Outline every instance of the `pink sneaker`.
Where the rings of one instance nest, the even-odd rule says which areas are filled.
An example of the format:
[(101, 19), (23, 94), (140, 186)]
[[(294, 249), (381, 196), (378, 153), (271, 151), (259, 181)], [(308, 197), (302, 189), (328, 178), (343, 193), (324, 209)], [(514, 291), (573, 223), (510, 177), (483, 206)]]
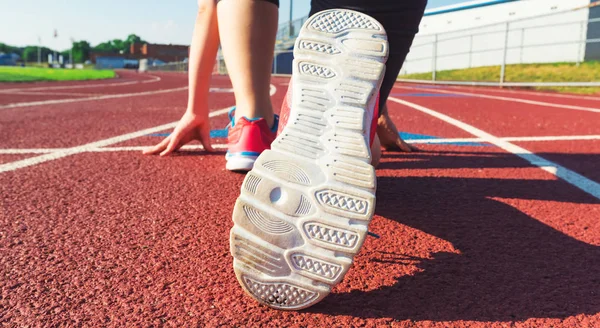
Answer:
[(349, 10), (335, 9), (318, 13), (306, 21), (295, 44), (292, 80), (281, 113), (281, 129), (270, 150), (266, 150), (257, 158), (253, 169), (247, 174), (233, 212), (234, 226), (231, 231), (230, 247), (234, 260), (234, 269), (239, 282), (247, 293), (259, 302), (278, 309), (297, 310), (316, 304), (329, 294), (333, 286), (340, 282), (351, 266), (367, 235), (367, 229), (374, 212), (376, 183), (375, 169), (371, 166), (370, 140), (374, 134), (373, 121), (377, 119), (376, 107), (379, 89), (384, 75), (388, 46), (384, 29), (376, 20), (364, 14)]
[(252, 168), (257, 157), (265, 150), (270, 148), (271, 144), (275, 138), (278, 124), (278, 116), (275, 115), (273, 128), (270, 128), (264, 118), (250, 119), (243, 117), (236, 123), (233, 114), (235, 108), (229, 112), (230, 126), (228, 133), (228, 151), (226, 155), (227, 164), (226, 169), (233, 171), (250, 171)]

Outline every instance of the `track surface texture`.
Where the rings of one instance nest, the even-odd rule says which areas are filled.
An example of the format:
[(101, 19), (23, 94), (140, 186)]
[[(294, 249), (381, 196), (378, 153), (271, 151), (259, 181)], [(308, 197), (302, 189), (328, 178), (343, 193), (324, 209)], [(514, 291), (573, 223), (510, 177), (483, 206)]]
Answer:
[[(524, 91), (396, 84), (388, 105), (391, 114), (406, 139), (412, 140), (423, 151), (409, 154), (385, 152), (377, 173), (377, 205), (369, 229), (382, 238), (367, 238), (345, 277), (322, 302), (302, 311), (273, 310), (248, 297), (236, 281), (229, 244), (233, 210), (244, 176), (226, 171), (223, 146), (216, 154), (206, 154), (196, 145), (167, 158), (143, 156), (138, 148), (159, 142), (172, 128), (185, 109), (187, 76), (173, 73), (140, 74), (122, 71), (118, 80), (86, 82), (0, 85), (0, 322), (7, 326), (278, 326), (301, 327), (345, 326), (452, 327), (600, 327), (600, 137), (600, 100), (590, 97), (568, 96)], [(222, 146), (227, 107), (235, 105), (228, 78), (215, 76), (210, 101), (213, 142)], [(276, 76), (272, 78), (274, 107), (280, 107), (290, 79)]]

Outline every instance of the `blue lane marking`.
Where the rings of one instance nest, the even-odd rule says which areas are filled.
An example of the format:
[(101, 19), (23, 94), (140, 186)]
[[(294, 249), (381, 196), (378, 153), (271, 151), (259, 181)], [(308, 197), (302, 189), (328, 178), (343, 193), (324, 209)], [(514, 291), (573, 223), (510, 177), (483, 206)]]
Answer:
[[(226, 138), (228, 133), (228, 130), (226, 129), (219, 129), (217, 130), (211, 130), (210, 133), (210, 137), (213, 138)], [(153, 133), (146, 136), (157, 137), (166, 137), (170, 135), (170, 133)]]
[[(434, 136), (405, 132), (400, 132), (399, 135), (404, 140), (412, 140), (435, 139), (442, 139), (444, 138)], [(427, 143), (430, 144), (439, 144), (461, 146), (491, 146), (487, 143), (469, 142), (444, 142), (442, 143)], [(220, 129), (218, 130), (212, 130), (210, 133), (211, 138), (227, 138), (227, 129)], [(165, 137), (170, 135), (170, 133), (153, 133), (146, 136), (155, 137)]]
[[(445, 139), (443, 138), (434, 136), (419, 134), (404, 132), (399, 132), (400, 137), (404, 140), (412, 140), (435, 139)], [(431, 142), (426, 144), (441, 144), (445, 145), (466, 146), (490, 146), (492, 145), (486, 143), (470, 142), (448, 142), (434, 143)]]
[(452, 94), (432, 93), (393, 93), (395, 94), (391, 94), (391, 96), (404, 97), (469, 97), (469, 96), (458, 94)]
[(210, 137), (213, 138), (227, 138), (228, 134), (228, 130), (226, 127), (225, 129), (213, 130), (210, 131)]

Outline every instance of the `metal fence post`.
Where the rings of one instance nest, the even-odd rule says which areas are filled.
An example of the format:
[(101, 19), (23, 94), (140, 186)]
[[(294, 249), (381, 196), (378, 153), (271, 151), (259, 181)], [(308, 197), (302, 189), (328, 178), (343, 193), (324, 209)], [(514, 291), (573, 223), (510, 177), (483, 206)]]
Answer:
[(580, 37), (578, 45), (578, 52), (576, 62), (576, 66), (579, 67), (581, 63), (582, 59), (581, 58), (582, 47), (583, 47), (586, 41), (586, 37), (584, 35), (584, 26), (585, 22), (583, 20), (580, 24)]
[(468, 68), (471, 68), (472, 66), (472, 60), (473, 42), (473, 36), (471, 33), (470, 37), (469, 48), (469, 53)]
[(276, 51), (274, 54), (274, 65), (273, 74), (277, 74), (277, 57), (278, 53)]
[(524, 34), (525, 28), (521, 28), (521, 32), (520, 49), (520, 58), (519, 63), (523, 64), (523, 57), (524, 39)]
[(505, 78), (506, 62), (507, 58), (508, 38), (510, 23), (507, 22), (505, 26), (505, 32), (504, 36), (505, 36), (504, 42), (503, 53), (503, 57), (501, 65), (500, 80), (500, 86), (502, 86), (504, 82)]
[(438, 34), (435, 34), (434, 36), (434, 40), (432, 48), (432, 81), (436, 81), (437, 58), (437, 48), (438, 38)]

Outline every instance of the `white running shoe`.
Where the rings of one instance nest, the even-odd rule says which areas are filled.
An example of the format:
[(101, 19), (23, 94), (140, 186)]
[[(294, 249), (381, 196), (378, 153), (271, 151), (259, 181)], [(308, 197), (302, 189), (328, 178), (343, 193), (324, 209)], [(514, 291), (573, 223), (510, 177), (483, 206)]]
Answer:
[(382, 25), (367, 15), (349, 10), (335, 9), (317, 13), (306, 21), (295, 44), (292, 81), (289, 92), (281, 113), (280, 132), (269, 150), (265, 150), (257, 159), (252, 170), (246, 176), (234, 209), (230, 245), (236, 275), (244, 290), (256, 300), (273, 308), (288, 310), (297, 310), (316, 304), (329, 294), (333, 286), (340, 282), (352, 264), (354, 256), (358, 253), (367, 235), (367, 229), (375, 208), (376, 175), (371, 163), (370, 143), (373, 120), (377, 119), (375, 109), (379, 90), (384, 74), (388, 50), (387, 37)]

